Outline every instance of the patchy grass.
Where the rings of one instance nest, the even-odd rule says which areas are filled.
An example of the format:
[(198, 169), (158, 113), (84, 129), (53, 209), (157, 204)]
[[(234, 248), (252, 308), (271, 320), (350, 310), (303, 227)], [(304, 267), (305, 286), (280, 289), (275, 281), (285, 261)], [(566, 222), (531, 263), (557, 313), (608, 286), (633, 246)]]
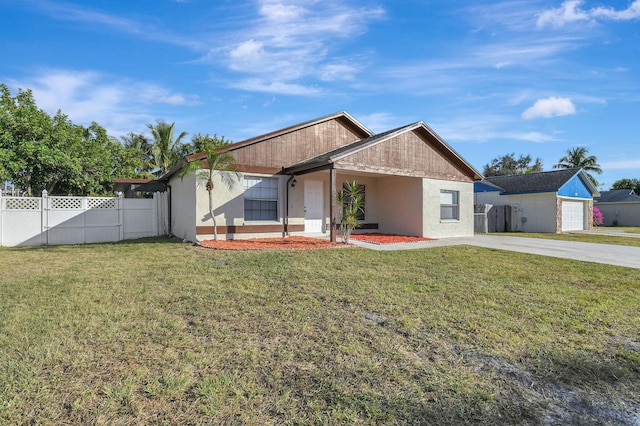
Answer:
[(510, 233), (496, 233), (482, 234), (490, 236), (494, 235), (545, 239), (559, 240), (605, 244), (640, 247), (640, 238), (610, 235), (603, 234), (571, 233), (558, 234), (544, 233), (508, 232)]
[(395, 252), (376, 252), (362, 249), (303, 251), (212, 251), (184, 244), (153, 241), (144, 243), (16, 249), (1, 249), (0, 296), (0, 424), (95, 424), (382, 424), (539, 424), (637, 424), (640, 410), (640, 278), (634, 269), (462, 246)]

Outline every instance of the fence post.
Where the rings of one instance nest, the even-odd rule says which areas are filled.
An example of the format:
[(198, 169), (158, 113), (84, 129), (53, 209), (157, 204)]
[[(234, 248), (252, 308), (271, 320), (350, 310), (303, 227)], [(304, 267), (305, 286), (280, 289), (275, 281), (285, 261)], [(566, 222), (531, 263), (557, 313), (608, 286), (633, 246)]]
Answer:
[(117, 193), (117, 197), (116, 204), (117, 202), (118, 219), (119, 237), (119, 241), (125, 240), (124, 239), (124, 210), (123, 195), (122, 191)]
[(2, 246), (2, 237), (3, 219), (3, 208), (2, 193), (2, 189), (0, 189), (0, 246)]
[(40, 209), (41, 207), (41, 232), (44, 236), (44, 245), (48, 245), (49, 241), (48, 228), (48, 212), (49, 208), (48, 201), (48, 192), (46, 189), (42, 191), (41, 198)]
[(154, 192), (153, 195), (152, 211), (153, 223), (153, 236), (156, 237), (159, 235), (159, 214), (158, 203), (159, 201), (158, 192)]

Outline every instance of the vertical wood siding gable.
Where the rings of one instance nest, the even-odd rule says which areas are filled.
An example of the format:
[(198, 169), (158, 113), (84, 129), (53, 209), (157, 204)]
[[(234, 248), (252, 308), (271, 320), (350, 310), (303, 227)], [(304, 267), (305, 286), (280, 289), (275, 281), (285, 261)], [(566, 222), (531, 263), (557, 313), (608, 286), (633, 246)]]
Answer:
[(231, 152), (241, 166), (274, 168), (280, 169), (349, 144), (366, 137), (361, 131), (342, 120), (333, 119), (328, 121), (319, 123), (308, 127), (238, 148)]
[(440, 142), (421, 137), (414, 131), (410, 131), (355, 153), (336, 162), (336, 168), (355, 170), (367, 172), (411, 176), (465, 182), (473, 182), (472, 177), (456, 164), (459, 160), (445, 155), (436, 147)]

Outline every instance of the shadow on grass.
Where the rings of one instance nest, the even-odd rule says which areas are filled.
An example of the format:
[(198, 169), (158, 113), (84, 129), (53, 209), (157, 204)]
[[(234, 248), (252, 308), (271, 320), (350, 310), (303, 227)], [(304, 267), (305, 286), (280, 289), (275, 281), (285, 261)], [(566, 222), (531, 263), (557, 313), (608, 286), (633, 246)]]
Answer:
[(90, 243), (82, 244), (50, 245), (27, 246), (21, 247), (0, 247), (0, 250), (10, 252), (48, 251), (49, 252), (54, 252), (58, 250), (65, 250), (72, 247), (75, 248), (92, 248), (106, 246), (122, 246), (144, 244), (184, 244), (183, 240), (176, 237), (171, 237), (164, 236), (160, 237), (149, 237), (111, 242)]

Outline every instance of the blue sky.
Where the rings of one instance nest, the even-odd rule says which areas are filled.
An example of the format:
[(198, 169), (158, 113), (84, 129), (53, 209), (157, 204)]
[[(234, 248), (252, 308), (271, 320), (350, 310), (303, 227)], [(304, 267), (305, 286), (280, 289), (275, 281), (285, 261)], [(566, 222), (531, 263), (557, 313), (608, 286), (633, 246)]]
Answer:
[(493, 158), (510, 153), (540, 156), (547, 171), (572, 147), (583, 146), (596, 156), (605, 173), (597, 177), (605, 190), (618, 178), (640, 178), (640, 0), (530, 0), (526, 1), (384, 0), (186, 0), (106, 1), (0, 0), (0, 80), (15, 92), (18, 87), (32, 89), (39, 106), (53, 114), (59, 108), (78, 124), (100, 123), (113, 136), (146, 131), (146, 124), (160, 120), (176, 122), (176, 130), (223, 135), (234, 142), (344, 109), (376, 133), (422, 119), (480, 171)]

